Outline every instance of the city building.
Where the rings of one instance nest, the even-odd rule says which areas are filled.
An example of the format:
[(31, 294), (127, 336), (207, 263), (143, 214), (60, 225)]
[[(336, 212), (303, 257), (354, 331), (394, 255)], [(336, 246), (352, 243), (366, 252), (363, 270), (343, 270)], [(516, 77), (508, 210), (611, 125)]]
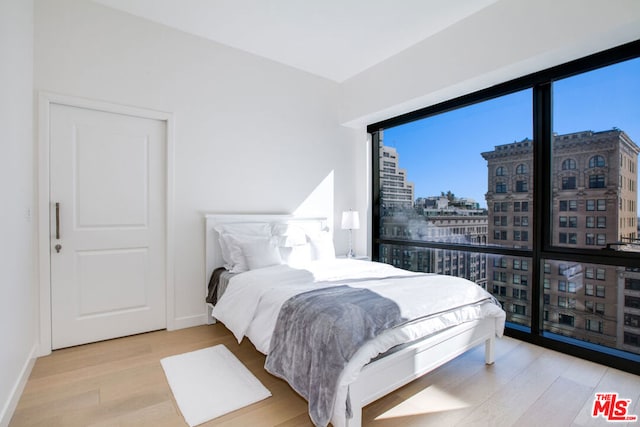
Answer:
[[(383, 217), (383, 222), (381, 226), (381, 236), (391, 239), (448, 243), (485, 244), (487, 236), (487, 216), (485, 210), (478, 210), (467, 212), (460, 210), (455, 211), (451, 210), (424, 213), (417, 209), (412, 212), (394, 213)], [(465, 251), (389, 245), (381, 245), (380, 261), (408, 270), (451, 275), (466, 278), (485, 288), (487, 280), (487, 254)]]
[(406, 170), (399, 167), (399, 155), (394, 147), (383, 146), (383, 139), (381, 136), (380, 141), (380, 190), (384, 203), (384, 209), (403, 208), (409, 208), (413, 207), (414, 197), (414, 187), (413, 183), (407, 181)]
[[(413, 201), (414, 186), (406, 181), (406, 170), (400, 167), (399, 157), (396, 149), (383, 145), (381, 137), (380, 150), (381, 204), (384, 208), (384, 213), (381, 218), (380, 233), (381, 237), (390, 239), (447, 243), (478, 244), (487, 244), (487, 213), (485, 209), (480, 209), (477, 202), (468, 198), (457, 198), (450, 192), (437, 196), (421, 197)], [(486, 288), (487, 255), (479, 253), (463, 251), (387, 245), (381, 245), (380, 261), (408, 270), (452, 275), (469, 279)], [(413, 198), (408, 202), (409, 194)]]
[[(637, 250), (637, 160), (640, 148), (620, 129), (599, 132), (587, 131), (553, 136), (552, 183), (552, 244), (568, 248), (607, 248), (615, 250)], [(640, 353), (640, 274), (634, 269), (598, 264), (572, 264), (551, 260), (544, 260), (544, 327), (546, 331), (612, 347)], [(493, 151), (482, 153), (488, 167), (488, 244), (524, 249), (531, 246), (533, 205), (533, 140), (526, 139), (519, 142), (496, 146)], [(530, 259), (514, 257), (495, 257), (488, 267), (488, 288), (500, 301), (507, 312), (508, 321), (529, 326), (531, 318), (529, 284), (531, 280)]]

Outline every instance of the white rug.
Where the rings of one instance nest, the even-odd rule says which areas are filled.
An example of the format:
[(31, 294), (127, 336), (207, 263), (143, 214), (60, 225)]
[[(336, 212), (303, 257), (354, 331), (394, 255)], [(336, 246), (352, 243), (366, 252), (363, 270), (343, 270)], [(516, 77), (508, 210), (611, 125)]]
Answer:
[(182, 414), (188, 424), (192, 427), (271, 396), (270, 391), (263, 386), (260, 382), (223, 344), (162, 359), (161, 363), (170, 386)]

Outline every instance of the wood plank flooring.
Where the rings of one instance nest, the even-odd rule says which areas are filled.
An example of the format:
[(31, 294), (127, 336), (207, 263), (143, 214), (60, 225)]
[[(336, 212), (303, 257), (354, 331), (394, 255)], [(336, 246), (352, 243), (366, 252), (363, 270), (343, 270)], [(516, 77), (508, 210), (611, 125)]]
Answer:
[[(311, 426), (305, 403), (287, 384), (263, 371), (264, 357), (245, 339), (240, 346), (222, 324), (172, 331), (159, 331), (55, 351), (49, 356), (38, 359), (9, 426), (186, 426), (174, 400), (159, 362), (161, 358), (223, 343), (252, 371), (273, 394), (270, 398), (208, 422), (203, 426)], [(640, 377), (508, 338), (497, 341), (495, 365), (485, 366), (483, 347), (472, 350), (420, 379), (369, 405), (364, 412), (364, 424), (368, 426), (575, 426), (612, 425), (601, 418), (594, 419), (590, 416), (595, 392), (618, 392), (621, 398), (632, 399), (632, 414), (640, 415)], [(640, 422), (628, 425), (640, 426)]]

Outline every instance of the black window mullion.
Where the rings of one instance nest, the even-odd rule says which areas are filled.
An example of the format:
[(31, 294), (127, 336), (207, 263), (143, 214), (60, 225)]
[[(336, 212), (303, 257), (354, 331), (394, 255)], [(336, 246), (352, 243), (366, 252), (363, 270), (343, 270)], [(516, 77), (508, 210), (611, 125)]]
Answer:
[(533, 126), (534, 154), (533, 158), (534, 178), (533, 198), (534, 202), (534, 220), (532, 225), (533, 239), (532, 268), (531, 327), (531, 334), (540, 335), (543, 330), (544, 291), (543, 287), (544, 265), (541, 248), (547, 246), (550, 240), (551, 213), (551, 178), (548, 167), (551, 163), (551, 142), (552, 128), (551, 82), (535, 85), (533, 92)]
[(371, 133), (372, 154), (371, 159), (372, 164), (371, 168), (372, 174), (372, 192), (371, 196), (372, 204), (372, 260), (377, 261), (380, 259), (380, 246), (378, 242), (380, 235), (380, 172), (379, 147), (380, 141), (379, 132), (375, 131)]

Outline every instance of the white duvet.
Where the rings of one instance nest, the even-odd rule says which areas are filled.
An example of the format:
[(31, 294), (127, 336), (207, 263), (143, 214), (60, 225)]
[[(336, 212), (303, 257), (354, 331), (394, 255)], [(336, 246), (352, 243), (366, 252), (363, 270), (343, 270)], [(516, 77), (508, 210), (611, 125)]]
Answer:
[[(226, 325), (240, 343), (246, 335), (260, 352), (267, 354), (279, 311), (284, 302), (296, 294), (318, 288), (346, 284), (352, 287), (365, 287), (395, 302), (400, 308), (402, 317), (412, 319), (412, 313), (423, 312), (426, 308), (433, 313), (447, 312), (441, 315), (388, 330), (364, 345), (353, 357), (341, 375), (332, 421), (334, 426), (342, 426), (344, 422), (345, 405), (348, 385), (354, 381), (362, 367), (378, 354), (383, 353), (396, 345), (421, 338), (433, 333), (461, 323), (494, 316), (498, 333), (503, 333), (505, 312), (493, 303), (488, 303), (465, 306), (453, 311), (448, 308), (462, 306), (464, 301), (477, 301), (489, 295), (485, 290), (469, 281), (449, 276), (419, 274), (395, 268), (387, 264), (349, 259), (314, 261), (303, 269), (294, 269), (286, 265), (279, 265), (247, 271), (231, 278), (228, 287), (212, 311), (212, 316)], [(387, 286), (394, 281), (398, 282), (398, 286)], [(399, 280), (393, 276), (409, 276)]]

